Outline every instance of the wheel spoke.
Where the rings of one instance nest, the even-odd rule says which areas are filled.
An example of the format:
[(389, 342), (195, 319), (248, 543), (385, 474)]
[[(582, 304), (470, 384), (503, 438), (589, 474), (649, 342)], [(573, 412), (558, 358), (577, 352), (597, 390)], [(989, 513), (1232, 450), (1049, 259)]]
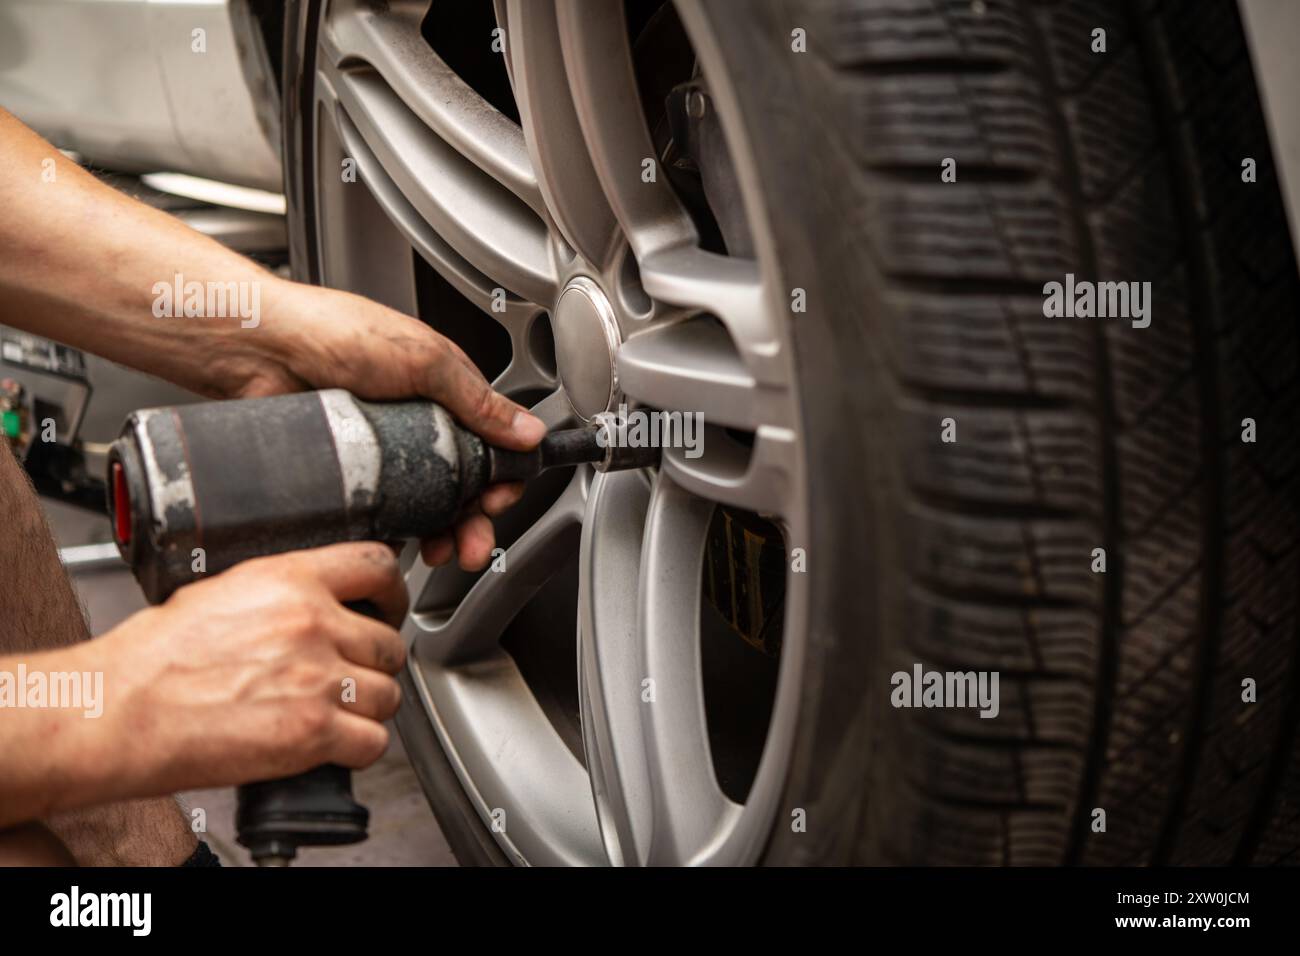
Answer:
[(794, 432), (787, 428), (763, 425), (756, 431), (752, 445), (742, 444), (718, 427), (706, 426), (703, 442), (703, 455), (693, 459), (686, 457), (684, 448), (665, 448), (662, 455), (661, 472), (670, 476), (674, 483), (693, 494), (707, 499), (769, 516), (787, 517), (794, 477), (793, 470), (797, 452), (797, 440)]
[[(322, 284), (360, 294), (409, 315), (418, 315), (418, 300), (414, 257), (410, 254), (409, 237), (402, 221), (380, 194), (368, 189), (355, 187), (349, 190), (322, 190), (318, 196), (316, 215), (321, 228), (316, 247), (319, 254), (318, 275)], [(335, 122), (323, 121), (317, 135), (320, 151), (317, 161), (333, 166), (341, 162), (346, 149), (343, 133)], [(350, 237), (359, 233), (367, 235), (368, 242), (359, 248)], [(372, 158), (367, 161), (376, 172), (375, 179), (386, 179)], [(389, 189), (403, 203), (399, 194), (390, 184)]]
[(353, 0), (334, 0), (322, 39), (322, 48), (337, 71), (345, 72), (364, 63), (375, 70), (406, 107), (434, 134), (538, 212), (543, 210), (541, 196), (520, 127), (489, 105), (446, 64), (422, 38), (419, 27), (431, 3), (427, 0), (395, 0), (382, 4)]
[(784, 365), (774, 320), (775, 310), (766, 298), (758, 262), (709, 253), (692, 246), (678, 246), (660, 250), (640, 260), (641, 280), (646, 293), (659, 301), (716, 316), (727, 328), (746, 367), (758, 382), (767, 385), (784, 385)]
[(416, 252), (466, 298), (512, 332), (532, 319), (539, 312), (539, 306), (514, 295), (496, 293), (493, 281), (473, 267), (435, 232), (395, 185), (346, 115), (339, 112), (336, 129), (344, 151), (356, 161), (359, 180), (364, 183), (384, 213)]
[(542, 305), (554, 298), (556, 281), (544, 223), (535, 214), (439, 138), (410, 111), (375, 72), (339, 73), (335, 78), (338, 105), (346, 116), (338, 125), (351, 121), (362, 139), (399, 190), (431, 227), (482, 273), (502, 283), (505, 289)]
[(696, 318), (651, 329), (621, 344), (617, 357), (617, 372), (620, 389), (629, 397), (658, 409), (673, 409), (701, 413), (705, 422), (753, 431), (761, 424), (783, 424), (787, 406), (785, 390), (760, 386), (746, 368), (726, 330), (711, 319)]
[(628, 586), (639, 579), (640, 544), (650, 497), (649, 483), (641, 472), (595, 475), (589, 494), (582, 536), (579, 584), (579, 664), (583, 734), (591, 785), (607, 856), (616, 865), (645, 863), (651, 825), (650, 782), (642, 732), (642, 664), (637, 641), (636, 605)]
[(651, 865), (670, 865), (697, 862), (741, 810), (723, 795), (714, 773), (706, 722), (700, 644), (701, 563), (712, 505), (686, 492), (661, 471), (655, 484), (646, 521), (638, 588), (638, 630), (642, 651), (643, 678), (652, 681), (653, 697), (641, 710), (653, 798), (652, 826), (648, 860)]
[[(596, 174), (611, 207), (639, 261), (657, 250), (678, 245), (695, 245), (698, 239), (694, 224), (677, 199), (662, 170), (641, 107), (622, 4), (596, 0), (559, 0), (557, 10), (564, 60), (579, 124)], [(653, 179), (646, 176), (646, 161), (652, 162)]]
[(417, 644), (414, 671), (422, 700), (417, 704), (433, 715), (433, 725), (460, 781), (475, 804), (483, 822), (512, 863), (573, 866), (598, 864), (603, 858), (595, 813), (590, 801), (587, 774), (555, 730), (507, 653), (499, 650), (470, 669), (445, 669), (423, 659)]
[(533, 0), (510, 0), (508, 11), (515, 90), (529, 156), (551, 219), (572, 247), (597, 267), (603, 265), (609, 253), (616, 224), (612, 213), (596, 185), (597, 177), (585, 148), (582, 131), (572, 103), (561, 47), (554, 5)]
[[(488, 570), (480, 575), (452, 613), (444, 618), (434, 612), (420, 613), (418, 608), (413, 614), (420, 631), (419, 639), (423, 656), (446, 666), (454, 666), (489, 656), (509, 623), (578, 548), (585, 500), (583, 475), (576, 474), (563, 493), (515, 542), (505, 549), (503, 570)], [(433, 571), (418, 561), (409, 578), (413, 588), (426, 584)], [(418, 572), (425, 572), (422, 580), (415, 579)]]
[(561, 429), (575, 426), (577, 419), (576, 415), (563, 390), (558, 389), (531, 408), (532, 413), (542, 420), (547, 426), (549, 430)]
[(513, 357), (509, 365), (492, 383), (493, 389), (509, 398), (544, 388), (555, 388), (555, 378), (528, 358), (527, 347), (515, 341)]

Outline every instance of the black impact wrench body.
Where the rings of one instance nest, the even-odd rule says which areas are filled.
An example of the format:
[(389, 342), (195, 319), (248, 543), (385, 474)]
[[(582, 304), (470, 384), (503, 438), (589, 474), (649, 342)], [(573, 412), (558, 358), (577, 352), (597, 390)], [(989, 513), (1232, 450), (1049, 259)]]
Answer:
[[(370, 403), (338, 389), (273, 397), (142, 410), (130, 416), (109, 454), (108, 501), (117, 545), (151, 603), (163, 602), (179, 587), (252, 558), (354, 540), (396, 541), (437, 536), (453, 526), (463, 507), (491, 484), (526, 480), (549, 468), (590, 462), (603, 471), (655, 465), (658, 450), (625, 448), (600, 438), (600, 426), (552, 432), (530, 453), (498, 449), (456, 424), (446, 409), (427, 401)], [(340, 845), (365, 839), (369, 812), (352, 798), (350, 771), (327, 765), (295, 777), (238, 787), (237, 836), (259, 864), (287, 864), (300, 845)], [(374, 607), (361, 601), (349, 607), (377, 617)]]

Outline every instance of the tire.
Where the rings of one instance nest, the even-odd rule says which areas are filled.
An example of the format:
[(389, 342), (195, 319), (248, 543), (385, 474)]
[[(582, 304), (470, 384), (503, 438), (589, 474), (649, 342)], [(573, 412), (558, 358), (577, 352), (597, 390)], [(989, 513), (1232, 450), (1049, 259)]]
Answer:
[[(807, 834), (778, 825), (767, 859), (783, 863), (1037, 864), (1293, 863), (1300, 838), (1300, 752), (1297, 748), (1297, 479), (1295, 442), (1297, 273), (1236, 3), (1071, 3), (843, 0), (765, 5), (744, 18), (722, 0), (707, 6), (726, 47), (771, 193), (783, 197), (777, 232), (789, 285), (808, 289), (809, 312), (792, 323), (802, 382), (861, 382), (852, 392), (830, 387), (804, 395), (813, 487), (813, 640), (787, 804), (807, 810)], [(1065, 275), (1153, 282), (1153, 322), (1143, 330), (1109, 320), (1044, 318), (1043, 285)], [(919, 663), (927, 669), (1001, 672), (1001, 715), (986, 721), (971, 710), (900, 710), (889, 705), (890, 675)], [(808, 55), (789, 55), (791, 27), (807, 29)], [(957, 183), (939, 181), (942, 158), (957, 159)], [(1257, 160), (1258, 183), (1242, 182), (1242, 157)], [(1108, 53), (1089, 51), (1095, 27), (1107, 30)], [(1091, 570), (1093, 548), (1105, 548), (1106, 573)], [(1244, 418), (1255, 419), (1258, 442), (1242, 442)], [(944, 419), (956, 421), (957, 442), (940, 440)], [(1257, 703), (1242, 701), (1247, 678), (1257, 684)]]
[[(786, 290), (802, 290), (807, 309), (789, 316), (809, 512), (804, 537), (786, 542), (807, 552), (805, 637), (785, 786), (760, 850), (763, 864), (1268, 864), (1293, 861), (1300, 842), (1300, 638), (1296, 631), (1298, 525), (1295, 415), (1300, 284), (1235, 0), (1142, 3), (1009, 0), (700, 0), (677, 5), (694, 42), (715, 49), (736, 114), (730, 148), (748, 152), (767, 219), (760, 230)], [(399, 726), (438, 819), (462, 863), (506, 862), (440, 746), (411, 679)], [(311, 203), (301, 200), (303, 75), (315, 4), (289, 4), (285, 122), (296, 274), (310, 276)], [(1070, 275), (1086, 281), (1151, 282), (1151, 323), (1044, 315), (1045, 285)], [(986, 720), (973, 708), (894, 707), (895, 674), (930, 671), (998, 674), (999, 714)], [(1243, 182), (1242, 159), (1255, 159), (1258, 181)], [(955, 160), (956, 182), (942, 181), (943, 160)], [(1091, 52), (1096, 28), (1105, 30), (1106, 52)]]

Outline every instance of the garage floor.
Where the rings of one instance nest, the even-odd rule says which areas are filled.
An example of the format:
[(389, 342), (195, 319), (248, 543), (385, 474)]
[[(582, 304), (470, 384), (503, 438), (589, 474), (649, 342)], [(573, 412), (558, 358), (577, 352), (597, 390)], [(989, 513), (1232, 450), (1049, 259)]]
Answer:
[[(370, 839), (352, 847), (303, 850), (296, 865), (317, 866), (359, 865), (374, 866), (456, 866), (455, 860), (436, 823), (394, 731), (388, 753), (372, 767), (354, 775), (354, 792), (371, 811)], [(145, 605), (131, 574), (124, 568), (80, 573), (73, 576), (94, 633), (100, 635)], [(245, 851), (234, 840), (234, 792), (230, 788), (187, 792), (179, 796), (187, 808), (202, 808), (206, 811), (207, 841), (226, 865), (251, 865)], [(108, 519), (51, 500), (44, 503), (56, 537), (62, 546), (110, 541)]]

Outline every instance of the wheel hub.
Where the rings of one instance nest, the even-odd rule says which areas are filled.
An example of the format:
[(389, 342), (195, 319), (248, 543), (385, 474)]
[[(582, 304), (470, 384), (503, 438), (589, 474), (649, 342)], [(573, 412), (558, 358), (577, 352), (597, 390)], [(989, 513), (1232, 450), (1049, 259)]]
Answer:
[(554, 311), (553, 323), (558, 373), (569, 401), (575, 412), (587, 422), (597, 414), (611, 409), (618, 392), (615, 356), (621, 341), (621, 335), (612, 306), (600, 287), (590, 278), (580, 276), (571, 280), (560, 295)]

